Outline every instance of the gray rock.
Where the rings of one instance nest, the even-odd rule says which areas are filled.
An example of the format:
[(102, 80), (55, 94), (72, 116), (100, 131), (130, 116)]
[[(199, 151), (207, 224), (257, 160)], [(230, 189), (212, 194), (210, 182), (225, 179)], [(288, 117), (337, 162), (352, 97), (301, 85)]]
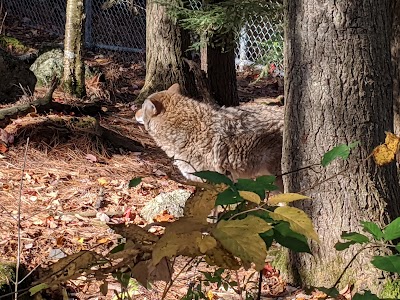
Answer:
[(1, 76), (0, 85), (0, 103), (8, 103), (17, 100), (20, 96), (24, 95), (24, 89), (28, 94), (33, 93), (35, 88), (36, 82), (36, 78), (33, 72), (30, 71), (28, 65), (12, 56), (5, 51), (0, 49), (0, 72)]
[(144, 207), (141, 212), (142, 217), (148, 222), (153, 222), (153, 218), (161, 213), (166, 210), (170, 214), (177, 218), (183, 216), (183, 209), (187, 200), (191, 194), (189, 191), (180, 189), (179, 190), (175, 190), (171, 192), (165, 193), (161, 193), (148, 203)]
[(50, 84), (53, 77), (55, 74), (58, 78), (62, 78), (63, 72), (63, 51), (60, 49), (54, 49), (40, 55), (31, 66), (30, 70), (34, 72), (35, 76), (37, 77), (38, 85), (42, 86), (46, 86)]
[[(51, 82), (54, 75), (61, 79), (63, 76), (64, 67), (63, 66), (63, 50), (59, 49), (54, 49), (44, 53), (39, 56), (31, 66), (29, 70), (33, 71), (37, 79), (39, 86), (48, 86)], [(93, 67), (91, 68), (85, 65), (85, 78), (90, 78), (100, 73), (100, 69)]]

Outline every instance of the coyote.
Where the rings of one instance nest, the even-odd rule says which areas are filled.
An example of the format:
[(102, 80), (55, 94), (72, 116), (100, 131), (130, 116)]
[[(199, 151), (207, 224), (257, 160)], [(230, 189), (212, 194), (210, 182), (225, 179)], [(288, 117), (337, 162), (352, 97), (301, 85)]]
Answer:
[[(234, 180), (241, 178), (253, 178), (263, 175), (280, 175), (281, 167), (283, 117), (283, 109), (279, 107), (268, 106), (261, 104), (256, 104), (225, 108), (202, 103), (182, 95), (178, 84), (174, 84), (167, 90), (155, 93), (149, 96), (135, 115), (137, 121), (142, 124), (161, 149), (170, 157), (174, 159), (177, 166), (183, 175), (188, 179), (199, 181), (198, 177), (192, 175), (193, 172), (206, 170), (219, 172), (228, 176)], [(277, 183), (282, 189), (280, 177)]]

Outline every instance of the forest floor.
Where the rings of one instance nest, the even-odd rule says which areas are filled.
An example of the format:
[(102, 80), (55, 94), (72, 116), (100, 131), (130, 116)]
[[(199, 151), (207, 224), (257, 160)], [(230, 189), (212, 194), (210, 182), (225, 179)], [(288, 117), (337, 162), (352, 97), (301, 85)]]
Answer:
[[(144, 63), (119, 59), (123, 54), (96, 54), (88, 52), (86, 60), (87, 64), (98, 67), (104, 75), (106, 81), (102, 82), (97, 78), (87, 81), (87, 93), (100, 100), (103, 113), (99, 119), (100, 125), (114, 130), (140, 143), (146, 149), (142, 151), (129, 151), (89, 132), (70, 127), (54, 126), (44, 126), (43, 119), (51, 116), (32, 113), (14, 120), (5, 129), (15, 141), (0, 154), (0, 261), (15, 261), (17, 250), (17, 215), (21, 218), (21, 239), (22, 243), (21, 262), (28, 272), (52, 262), (52, 253), (72, 254), (89, 248), (103, 254), (118, 245), (118, 237), (99, 219), (107, 213), (110, 217), (110, 222), (117, 223), (131, 222), (141, 225), (147, 224), (140, 213), (145, 204), (160, 193), (179, 189), (193, 189), (172, 179), (182, 179), (169, 158), (157, 148), (142, 126), (134, 122), (134, 99), (144, 82), (145, 68)], [(268, 98), (273, 100), (282, 93), (282, 89), (274, 78), (264, 78), (254, 84), (257, 75), (251, 69), (238, 74), (239, 94), (242, 101), (257, 101)], [(107, 278), (108, 290), (106, 297), (100, 293), (101, 282), (83, 276), (78, 279), (69, 281), (63, 286), (71, 299), (118, 299), (113, 296), (121, 290), (120, 284), (113, 278)], [(262, 289), (263, 299), (277, 298), (286, 299), (317, 299), (322, 296), (317, 294), (309, 296), (287, 285), (275, 269), (264, 276)], [(196, 284), (202, 276), (201, 271), (206, 270), (202, 264), (180, 274), (165, 299), (182, 299), (190, 285)], [(47, 41), (40, 30), (21, 28), (14, 24), (12, 34), (33, 49), (37, 48)], [(161, 299), (164, 287), (163, 283), (155, 283), (149, 290), (136, 284), (132, 288), (135, 294), (134, 299)], [(241, 270), (232, 276), (240, 282), (247, 282), (246, 290), (255, 292), (258, 275), (251, 271)], [(203, 289), (214, 291), (214, 299), (241, 299), (232, 291), (224, 294), (213, 284)], [(69, 98), (59, 89), (53, 95), (54, 101), (62, 103), (78, 103), (79, 100)], [(136, 188), (128, 188), (129, 179), (142, 176), (142, 181)], [(174, 267), (175, 275), (179, 273), (187, 261), (180, 257)], [(27, 100), (43, 96), (48, 88), (37, 88), (32, 96)], [(65, 116), (66, 112), (53, 112), (54, 115)], [(48, 299), (57, 299), (56, 292)], [(54, 36), (47, 39), (54, 41)]]

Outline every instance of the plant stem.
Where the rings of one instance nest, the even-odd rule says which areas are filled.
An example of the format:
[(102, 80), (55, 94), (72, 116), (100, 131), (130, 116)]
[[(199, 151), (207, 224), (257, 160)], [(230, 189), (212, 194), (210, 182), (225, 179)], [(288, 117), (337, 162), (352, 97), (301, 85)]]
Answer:
[(15, 282), (14, 292), (15, 292), (14, 296), (15, 300), (19, 299), (18, 298), (18, 287), (20, 262), (21, 254), (21, 207), (22, 197), (23, 181), (26, 164), (27, 153), (29, 142), (29, 136), (27, 139), (24, 155), (23, 167), (22, 167), (20, 184), (19, 191), (18, 207), (17, 222), (17, 259), (16, 263)]

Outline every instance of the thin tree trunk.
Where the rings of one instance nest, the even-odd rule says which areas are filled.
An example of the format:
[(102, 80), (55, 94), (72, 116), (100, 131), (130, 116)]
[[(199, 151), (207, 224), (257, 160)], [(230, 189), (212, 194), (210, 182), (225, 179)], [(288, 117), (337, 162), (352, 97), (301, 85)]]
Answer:
[(146, 71), (145, 84), (138, 97), (137, 101), (141, 102), (150, 94), (156, 91), (165, 90), (175, 83), (180, 83), (183, 93), (189, 96), (197, 97), (198, 93), (196, 88), (194, 75), (190, 73), (188, 64), (185, 63), (182, 58), (190, 58), (186, 51), (190, 44), (190, 39), (189, 32), (180, 28), (176, 23), (167, 13), (167, 8), (154, 0), (148, 0), (146, 7)]
[(84, 25), (84, 0), (68, 0), (67, 2), (65, 31), (64, 50), (64, 67), (63, 86), (66, 91), (71, 94), (82, 97), (86, 94), (85, 87), (85, 73), (83, 57), (83, 47)]
[[(339, 160), (318, 172), (313, 168), (284, 176), (285, 191), (293, 192), (305, 190), (313, 201), (297, 204), (309, 214), (322, 241), (320, 245), (311, 244), (314, 256), (293, 254), (291, 258), (293, 280), (304, 285), (329, 287), (334, 283), (354, 253), (354, 248), (343, 252), (334, 251), (334, 246), (343, 231), (360, 231), (360, 220), (371, 221), (383, 225), (399, 215), (399, 188), (395, 164), (378, 168), (371, 159), (364, 160), (376, 146), (385, 140), (385, 131), (393, 131), (393, 103), (390, 53), (391, 21), (391, 0), (375, 1), (354, 0), (348, 1), (286, 0), (285, 65), (285, 98), (286, 106), (282, 172), (293, 171), (312, 164), (319, 163), (323, 154), (338, 144), (360, 141), (361, 146), (351, 154), (351, 162), (359, 164), (354, 168), (349, 168), (349, 163)], [(376, 291), (383, 287), (377, 276), (381, 273), (372, 268), (367, 255), (362, 255), (345, 274), (343, 284), (355, 283), (357, 288), (364, 288)], [(326, 182), (322, 182), (345, 168), (349, 170)], [(308, 191), (317, 181), (323, 183)]]
[(236, 69), (235, 62), (235, 57), (234, 48), (224, 53), (222, 48), (218, 46), (214, 47), (208, 46), (206, 51), (207, 55), (207, 64), (206, 62), (207, 69), (206, 73), (210, 83), (211, 91), (211, 95), (220, 106), (235, 106), (239, 105), (239, 99), (237, 91)]

